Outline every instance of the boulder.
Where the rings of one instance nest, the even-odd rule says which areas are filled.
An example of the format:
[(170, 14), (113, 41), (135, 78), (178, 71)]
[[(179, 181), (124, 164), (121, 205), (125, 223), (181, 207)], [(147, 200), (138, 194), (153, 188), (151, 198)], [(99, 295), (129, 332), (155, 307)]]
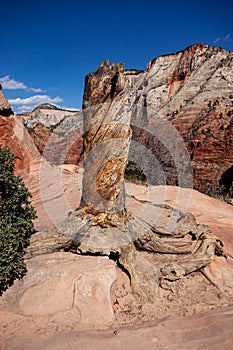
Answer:
[(0, 301), (0, 310), (22, 315), (40, 317), (45, 316), (51, 321), (60, 324), (80, 324), (95, 328), (110, 326), (114, 321), (114, 316), (111, 301), (111, 289), (112, 285), (116, 279), (115, 263), (107, 258), (103, 257), (80, 256), (69, 253), (60, 252), (48, 255), (38, 256), (27, 261), (27, 275), (21, 280), (16, 282), (3, 296)]

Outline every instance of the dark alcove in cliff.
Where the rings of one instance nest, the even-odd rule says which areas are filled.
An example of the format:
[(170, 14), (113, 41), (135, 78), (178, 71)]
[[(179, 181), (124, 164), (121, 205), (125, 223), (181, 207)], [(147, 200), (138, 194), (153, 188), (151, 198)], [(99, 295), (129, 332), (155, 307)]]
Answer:
[(232, 190), (233, 176), (233, 165), (225, 171), (221, 176), (220, 180), (219, 181), (219, 185), (223, 187), (224, 189), (225, 194), (227, 194), (231, 195)]

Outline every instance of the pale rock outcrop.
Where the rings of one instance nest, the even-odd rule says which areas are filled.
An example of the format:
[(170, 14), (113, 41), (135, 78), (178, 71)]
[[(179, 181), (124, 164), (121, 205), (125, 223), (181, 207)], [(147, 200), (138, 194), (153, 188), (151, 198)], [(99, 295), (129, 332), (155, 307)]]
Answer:
[(82, 134), (83, 132), (83, 119), (81, 111), (72, 111), (61, 109), (49, 104), (42, 104), (37, 107), (30, 113), (27, 112), (23, 114), (24, 122), (37, 148), (41, 155), (53, 164), (60, 164), (67, 163), (76, 164), (80, 163), (82, 158), (83, 144)]
[(29, 130), (35, 127), (39, 124), (45, 126), (45, 127), (50, 129), (54, 128), (57, 124), (61, 123), (64, 118), (75, 115), (78, 112), (74, 111), (71, 111), (62, 109), (48, 103), (46, 103), (38, 106), (31, 112), (27, 112), (23, 113), (23, 115), (25, 122), (25, 124)]
[(21, 280), (16, 282), (0, 299), (0, 310), (23, 315), (36, 317), (45, 316), (51, 321), (60, 324), (82, 324), (94, 328), (110, 326), (114, 321), (114, 316), (111, 303), (111, 289), (112, 285), (116, 279), (115, 263), (104, 257), (85, 257), (67, 253), (60, 252), (36, 257), (27, 261), (27, 275)]

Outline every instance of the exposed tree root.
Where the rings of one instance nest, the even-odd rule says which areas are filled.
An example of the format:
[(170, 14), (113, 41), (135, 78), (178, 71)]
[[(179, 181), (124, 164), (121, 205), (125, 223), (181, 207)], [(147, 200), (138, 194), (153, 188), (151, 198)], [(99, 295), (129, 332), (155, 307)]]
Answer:
[[(118, 227), (108, 224), (100, 225), (100, 219), (91, 214), (87, 214), (83, 208), (71, 215), (61, 226), (60, 229), (66, 237), (69, 236), (76, 248), (78, 254), (110, 255), (114, 252), (120, 266), (127, 271), (130, 277), (133, 292), (140, 302), (153, 302), (157, 295), (158, 286), (162, 280), (174, 281), (183, 277), (195, 271), (202, 270), (213, 261), (215, 253), (224, 255), (221, 241), (215, 236), (211, 232), (206, 226), (194, 224), (192, 216), (188, 213), (187, 216), (191, 220), (193, 227), (193, 231), (187, 230), (186, 235), (184, 230), (188, 227), (186, 218), (184, 215), (184, 226), (180, 230), (180, 234), (170, 232), (166, 234), (164, 228), (161, 233), (156, 229), (140, 219), (130, 215), (126, 215), (125, 225), (121, 223)], [(166, 254), (168, 262), (154, 266), (149, 263), (140, 253), (140, 250), (164, 254)], [(173, 254), (177, 254), (178, 257), (174, 263)]]
[(160, 272), (145, 259), (137, 252), (134, 245), (130, 244), (121, 248), (121, 253), (119, 258), (119, 262), (128, 272), (130, 276), (132, 291), (137, 298), (139, 303), (148, 302), (154, 302), (156, 297), (159, 284), (159, 278)]

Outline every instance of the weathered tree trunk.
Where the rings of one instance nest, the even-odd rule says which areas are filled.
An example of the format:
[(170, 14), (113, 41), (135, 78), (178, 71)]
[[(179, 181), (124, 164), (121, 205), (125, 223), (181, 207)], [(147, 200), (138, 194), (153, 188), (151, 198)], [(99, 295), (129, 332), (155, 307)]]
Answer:
[[(117, 94), (121, 93), (125, 86), (125, 82), (122, 64), (109, 68), (107, 62), (103, 62), (98, 71), (94, 74), (89, 75), (86, 79), (86, 89), (91, 91), (88, 100), (84, 98), (83, 104), (84, 128), (84, 169), (83, 186), (81, 206), (86, 212), (91, 214), (96, 218), (96, 222), (103, 225), (118, 226), (125, 223), (125, 201), (124, 178), (125, 169), (127, 162), (131, 134), (130, 123), (131, 115), (128, 110), (129, 106), (129, 102), (121, 98), (121, 102), (118, 107), (117, 104), (112, 102), (113, 97), (117, 98)], [(105, 76), (105, 82), (100, 82), (101, 76)], [(106, 74), (108, 78), (106, 82)]]
[[(75, 211), (75, 218), (71, 217), (71, 221), (76, 220), (81, 220), (75, 227), (75, 234), (72, 238), (78, 243), (78, 251), (82, 253), (97, 253), (109, 255), (111, 252), (119, 253), (120, 247), (131, 242), (131, 239), (126, 228), (126, 219), (127, 215), (125, 207), (124, 173), (128, 157), (128, 153), (131, 135), (130, 122), (130, 116), (128, 94), (122, 95), (122, 92), (127, 89), (123, 64), (119, 64), (115, 66), (109, 67), (108, 62), (104, 61), (95, 73), (89, 74), (86, 78), (86, 85), (83, 102), (84, 136), (84, 170), (82, 196), (80, 207)], [(120, 102), (117, 103), (118, 97), (121, 93)], [(116, 102), (112, 103), (113, 97)]]

